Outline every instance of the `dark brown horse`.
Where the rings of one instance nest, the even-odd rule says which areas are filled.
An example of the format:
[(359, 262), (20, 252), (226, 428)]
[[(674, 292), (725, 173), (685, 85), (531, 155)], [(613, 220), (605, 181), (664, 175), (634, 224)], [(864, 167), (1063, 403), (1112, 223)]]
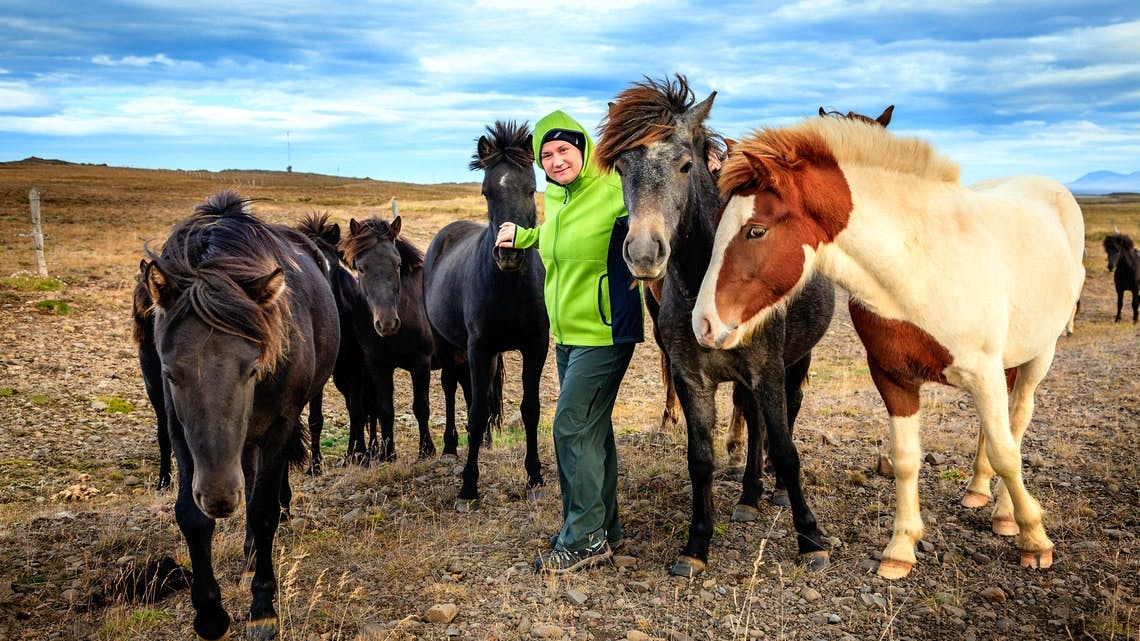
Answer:
[(211, 551), (215, 520), (233, 515), (244, 503), (246, 511), (245, 555), (253, 572), (246, 638), (269, 639), (278, 635), (278, 617), (273, 603), (277, 587), (274, 569), (273, 542), (283, 505), (289, 505), (288, 466), (303, 464), (306, 456), (305, 427), (300, 418), (303, 408), (320, 392), (333, 371), (339, 339), (339, 325), (324, 259), (310, 240), (297, 230), (263, 223), (248, 211), (249, 202), (229, 189), (207, 199), (190, 217), (174, 226), (160, 253), (147, 248), (146, 284), (156, 307), (154, 340), (162, 365), (162, 381), (171, 441), (180, 471), (175, 516), (186, 541), (194, 575), (191, 596), (196, 612), (193, 628), (202, 640), (226, 637), (232, 621), (222, 604), (221, 591), (212, 569)]
[(1140, 253), (1136, 249), (1132, 239), (1128, 236), (1117, 231), (1105, 237), (1103, 245), (1107, 255), (1107, 266), (1109, 271), (1114, 273), (1114, 281), (1117, 297), (1115, 323), (1121, 320), (1125, 292), (1131, 292), (1131, 306), (1133, 314), (1133, 324), (1137, 323), (1140, 310)]
[(468, 453), (456, 507), (462, 511), (478, 506), (478, 452), (490, 423), (496, 380), (502, 380), (502, 352), (517, 350), (522, 354), (522, 399), (520, 409), (526, 435), (525, 461), (528, 494), (535, 495), (544, 484), (538, 453), (539, 386), (549, 344), (549, 324), (543, 297), (544, 268), (536, 251), (494, 247), (496, 231), (504, 221), (526, 227), (534, 227), (537, 222), (532, 134), (527, 124), (496, 122), (479, 141), (470, 169), (485, 171), (481, 189), (488, 206), (488, 224), (464, 220), (449, 223), (436, 234), (426, 251), (424, 271), (425, 303), (435, 342), (449, 416), (444, 438), (444, 456), (456, 454), (458, 437), (452, 419), (455, 389), (465, 367), (470, 380), (468, 415)]
[(136, 276), (136, 284), (133, 294), (133, 338), (136, 345), (138, 359), (146, 393), (156, 415), (156, 431), (159, 448), (159, 468), (156, 490), (161, 491), (169, 487), (172, 479), (172, 455), (167, 423), (166, 408), (163, 394), (161, 365), (154, 339), (154, 310), (153, 301), (144, 279), (149, 265), (145, 259), (140, 262), (139, 272)]
[(834, 306), (834, 290), (827, 278), (810, 279), (803, 291), (750, 345), (729, 351), (710, 350), (697, 344), (690, 327), (693, 305), (712, 252), (716, 218), (722, 204), (708, 161), (723, 147), (720, 137), (705, 126), (715, 93), (698, 104), (685, 79), (678, 75), (675, 82), (647, 80), (619, 93), (601, 127), (597, 158), (602, 166), (620, 172), (631, 226), (625, 243), (625, 259), (635, 278), (665, 278), (660, 310), (656, 323), (687, 422), (689, 471), (693, 490), (693, 509), (688, 541), (669, 572), (689, 577), (704, 570), (713, 529), (713, 458), (712, 435), (716, 420), (715, 393), (720, 382), (734, 383), (733, 401), (742, 409), (749, 434), (742, 493), (732, 518), (738, 522), (758, 519), (761, 488), (759, 475), (761, 430), (767, 431), (768, 447), (776, 475), (787, 489), (801, 557), (813, 569), (826, 565), (827, 547), (803, 495), (798, 454), (791, 437), (811, 359), (811, 350), (828, 329)]

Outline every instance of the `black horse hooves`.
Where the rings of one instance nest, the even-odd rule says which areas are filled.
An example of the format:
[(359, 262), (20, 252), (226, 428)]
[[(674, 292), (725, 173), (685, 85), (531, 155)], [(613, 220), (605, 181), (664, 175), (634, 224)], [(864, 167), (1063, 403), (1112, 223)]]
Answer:
[(249, 641), (271, 641), (277, 638), (278, 634), (278, 623), (276, 618), (267, 618), (256, 621), (252, 621), (245, 626), (245, 638)]
[(440, 458), (440, 462), (446, 464), (454, 464), (458, 462), (458, 455), (449, 453), (444, 453)]
[(731, 517), (731, 521), (736, 522), (751, 522), (756, 521), (759, 517), (759, 512), (758, 508), (744, 504), (737, 504), (734, 509), (733, 513)]
[(787, 491), (783, 489), (779, 489), (774, 491), (773, 492), (769, 499), (772, 504), (779, 507), (790, 508), (791, 504)]
[(527, 487), (527, 500), (533, 502), (542, 500), (545, 496), (545, 487), (542, 486)]
[(681, 555), (669, 569), (670, 575), (688, 578), (692, 578), (697, 576), (703, 572), (707, 565), (704, 561), (697, 558)]
[(829, 562), (829, 553), (826, 549), (802, 554), (798, 557), (798, 564), (808, 570), (814, 572), (818, 572), (826, 568)]
[(462, 513), (470, 513), (478, 510), (479, 506), (479, 501), (477, 498), (473, 499), (457, 498), (456, 503), (456, 511)]

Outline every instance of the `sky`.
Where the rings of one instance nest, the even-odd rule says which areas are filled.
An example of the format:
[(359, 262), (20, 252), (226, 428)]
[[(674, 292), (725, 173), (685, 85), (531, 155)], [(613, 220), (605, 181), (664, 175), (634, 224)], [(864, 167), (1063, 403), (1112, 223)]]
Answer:
[(565, 109), (593, 133), (611, 100), (634, 82), (685, 75), (699, 98), (718, 92), (708, 125), (727, 137), (740, 138), (759, 127), (791, 125), (825, 108), (877, 116), (888, 104), (896, 105), (890, 129), (898, 134), (923, 138), (960, 164), (964, 183), (1018, 173), (1039, 173), (1067, 183), (1098, 169), (1128, 174), (1140, 169), (1140, 1), (830, 0), (777, 1), (587, 0), (548, 3), (495, 0), (372, 2), (365, 0), (116, 1), (84, 0), (6, 0), (0, 11), (0, 162), (31, 157), (130, 167), (193, 170), (270, 169), (419, 183), (476, 182), (482, 177), (468, 168), (478, 137), (498, 119), (533, 123), (553, 109)]

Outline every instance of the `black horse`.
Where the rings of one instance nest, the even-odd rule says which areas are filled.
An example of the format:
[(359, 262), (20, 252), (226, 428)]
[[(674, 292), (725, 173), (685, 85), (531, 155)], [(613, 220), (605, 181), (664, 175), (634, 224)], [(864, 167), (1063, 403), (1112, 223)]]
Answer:
[(689, 472), (693, 489), (693, 511), (688, 540), (670, 573), (693, 577), (705, 568), (713, 526), (712, 484), (714, 461), (712, 437), (716, 417), (715, 394), (719, 382), (733, 382), (733, 398), (744, 414), (748, 437), (742, 493), (732, 517), (735, 522), (758, 519), (761, 490), (759, 471), (760, 429), (766, 429), (768, 448), (776, 475), (788, 491), (801, 560), (814, 570), (826, 565), (827, 547), (802, 493), (799, 457), (791, 436), (791, 427), (801, 406), (802, 386), (809, 369), (812, 349), (827, 330), (834, 310), (834, 286), (821, 276), (810, 281), (782, 314), (776, 315), (748, 347), (727, 351), (711, 351), (696, 344), (690, 321), (696, 296), (710, 259), (717, 216), (722, 204), (708, 160), (718, 157), (723, 140), (704, 125), (716, 93), (697, 105), (684, 77), (678, 75), (675, 82), (645, 80), (618, 94), (601, 126), (597, 157), (601, 166), (619, 171), (631, 224), (623, 254), (635, 278), (665, 278), (657, 323), (687, 423)]
[[(394, 460), (394, 371), (398, 368), (410, 373), (413, 390), (413, 412), (419, 427), (419, 457), (435, 456), (436, 450), (429, 431), (429, 397), (433, 352), (433, 337), (424, 306), (423, 271), (424, 254), (412, 243), (401, 235), (402, 219), (398, 216), (390, 222), (374, 217), (361, 222), (350, 220), (348, 235), (340, 240), (339, 249), (346, 262), (357, 273), (355, 294), (349, 306), (353, 324), (352, 330), (361, 348), (366, 371), (365, 379), (374, 386), (366, 391), (366, 397), (371, 400), (381, 428), (379, 451), (371, 453), (383, 461)], [(363, 433), (350, 436), (350, 446), (363, 447)], [(374, 450), (376, 441), (374, 430), (370, 450)]]
[(489, 225), (459, 220), (443, 227), (430, 243), (425, 256), (424, 281), (428, 319), (436, 336), (437, 358), (442, 368), (441, 377), (450, 416), (444, 437), (444, 455), (456, 455), (458, 437), (453, 420), (455, 386), (464, 365), (471, 377), (468, 413), (468, 454), (456, 507), (462, 511), (478, 507), (478, 452), (489, 424), (495, 379), (502, 376), (501, 353), (517, 349), (521, 352), (523, 392), (520, 410), (526, 434), (525, 466), (529, 493), (534, 496), (544, 484), (538, 455), (537, 430), (540, 408), (539, 390), (541, 376), (549, 346), (549, 323), (543, 300), (544, 269), (536, 251), (494, 247), (497, 228), (506, 221), (528, 228), (536, 226), (534, 159), (529, 126), (498, 122), (479, 138), (471, 169), (483, 169), (482, 193), (488, 204)]
[(1117, 297), (1115, 323), (1121, 320), (1125, 292), (1131, 292), (1131, 306), (1133, 314), (1133, 324), (1137, 323), (1140, 306), (1140, 253), (1136, 250), (1132, 239), (1128, 236), (1118, 232), (1105, 236), (1103, 243), (1107, 256), (1107, 264), (1108, 270), (1114, 272), (1114, 280)]
[(268, 640), (278, 635), (278, 617), (273, 603), (277, 587), (272, 546), (283, 505), (289, 505), (288, 464), (303, 465), (307, 453), (305, 427), (300, 416), (307, 403), (318, 394), (332, 373), (340, 335), (335, 303), (320, 251), (299, 230), (265, 224), (248, 212), (249, 201), (226, 189), (195, 208), (194, 215), (175, 225), (160, 254), (148, 248), (145, 281), (156, 308), (154, 335), (162, 366), (162, 383), (171, 440), (180, 473), (174, 514), (187, 543), (194, 576), (190, 596), (196, 611), (194, 629), (201, 639), (220, 639), (228, 634), (231, 622), (212, 568), (211, 551), (215, 520), (231, 516), (244, 502), (246, 507), (245, 558), (253, 570), (247, 638)]
[(137, 348), (137, 354), (146, 393), (156, 416), (156, 429), (159, 448), (159, 470), (156, 490), (161, 491), (169, 487), (172, 479), (172, 454), (167, 422), (165, 402), (163, 395), (161, 365), (154, 339), (154, 312), (153, 301), (144, 279), (149, 263), (145, 259), (140, 262), (139, 272), (136, 277), (136, 284), (133, 294), (133, 338)]
[[(330, 222), (328, 214), (313, 213), (304, 217), (297, 227), (313, 241), (321, 252), (329, 268), (330, 283), (336, 303), (340, 324), (340, 342), (332, 380), (344, 399), (349, 419), (349, 439), (345, 456), (346, 462), (365, 463), (369, 461), (375, 447), (365, 447), (363, 436), (367, 427), (375, 444), (377, 416), (368, 393), (373, 387), (367, 380), (368, 372), (365, 366), (363, 349), (357, 337), (354, 311), (366, 312), (360, 295), (358, 281), (343, 262), (337, 246), (341, 238), (340, 226)], [(323, 392), (313, 398), (309, 403), (308, 424), (310, 439), (310, 454), (309, 473), (316, 476), (322, 473), (323, 459), (321, 444), (324, 423)]]

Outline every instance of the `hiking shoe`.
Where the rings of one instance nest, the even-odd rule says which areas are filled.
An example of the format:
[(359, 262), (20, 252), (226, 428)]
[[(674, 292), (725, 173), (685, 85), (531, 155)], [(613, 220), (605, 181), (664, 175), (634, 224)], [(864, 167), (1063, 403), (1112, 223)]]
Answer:
[[(621, 550), (624, 546), (624, 538), (620, 538), (615, 540), (608, 540), (609, 548), (615, 553)], [(560, 533), (555, 533), (549, 536), (549, 541), (550, 549), (552, 550), (556, 549), (559, 541)]]
[(597, 544), (575, 551), (557, 548), (547, 553), (540, 554), (535, 560), (534, 564), (536, 572), (543, 572), (559, 574), (594, 566), (604, 562), (611, 558), (613, 553), (607, 541), (603, 540)]

